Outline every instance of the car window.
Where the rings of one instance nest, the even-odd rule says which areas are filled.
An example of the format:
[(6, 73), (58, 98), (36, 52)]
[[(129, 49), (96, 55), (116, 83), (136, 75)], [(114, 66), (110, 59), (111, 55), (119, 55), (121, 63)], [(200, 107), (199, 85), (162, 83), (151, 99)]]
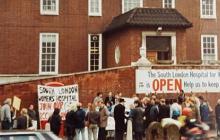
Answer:
[(5, 135), (6, 136), (2, 135), (0, 136), (0, 140), (41, 140), (35, 135), (9, 135), (11, 136)]

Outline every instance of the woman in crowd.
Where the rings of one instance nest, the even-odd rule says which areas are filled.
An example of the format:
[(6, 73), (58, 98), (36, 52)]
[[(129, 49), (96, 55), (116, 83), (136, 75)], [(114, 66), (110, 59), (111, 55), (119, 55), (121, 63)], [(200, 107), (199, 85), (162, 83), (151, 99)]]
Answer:
[(17, 129), (27, 129), (31, 127), (32, 127), (32, 121), (28, 114), (28, 112), (26, 108), (22, 108), (21, 113), (20, 111), (20, 115), (17, 119)]
[(220, 136), (220, 99), (218, 99), (217, 104), (215, 107), (216, 123), (217, 123), (217, 135)]
[(144, 115), (144, 111), (143, 111), (141, 103), (137, 100), (133, 102), (135, 103), (134, 104), (135, 108), (131, 110), (130, 115), (130, 119), (131, 117), (133, 125), (133, 129), (135, 136), (135, 140), (142, 140), (143, 133), (144, 131), (144, 119), (143, 121)]
[(88, 112), (86, 118), (87, 123), (88, 121), (88, 134), (89, 140), (97, 140), (98, 136), (97, 138), (98, 129), (98, 125), (100, 122), (100, 113), (96, 111), (96, 107), (93, 103), (90, 107), (89, 105), (90, 108), (88, 108)]
[(60, 109), (56, 108), (55, 108), (53, 113), (51, 117), (50, 117), (48, 121), (50, 124), (51, 131), (58, 136), (59, 136), (59, 134), (61, 126), (61, 117), (59, 113), (60, 113)]

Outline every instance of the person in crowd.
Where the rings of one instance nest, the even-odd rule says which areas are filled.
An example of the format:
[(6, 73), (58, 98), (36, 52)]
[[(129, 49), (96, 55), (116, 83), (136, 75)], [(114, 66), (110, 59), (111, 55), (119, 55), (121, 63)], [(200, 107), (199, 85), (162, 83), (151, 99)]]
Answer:
[(37, 130), (37, 115), (35, 110), (34, 109), (34, 105), (32, 104), (30, 104), (28, 110), (28, 114), (32, 120), (32, 123), (35, 130)]
[(135, 140), (142, 140), (142, 138), (144, 130), (144, 122), (143, 117), (144, 119), (144, 114), (141, 103), (139, 102), (141, 101), (135, 100), (134, 103), (135, 108), (131, 110), (129, 118), (130, 117), (132, 120), (133, 129), (135, 136)]
[(109, 115), (112, 116), (114, 116), (114, 110), (115, 106), (119, 104), (119, 99), (117, 94), (115, 97), (115, 104), (111, 107), (111, 111)]
[(172, 118), (176, 120), (177, 120), (177, 119), (182, 113), (182, 107), (177, 103), (177, 99), (175, 99), (174, 98), (173, 103), (170, 107), (170, 118)]
[(145, 109), (146, 109), (146, 106), (147, 108), (149, 101), (150, 103), (150, 98), (146, 97), (145, 97), (141, 100), (142, 104), (142, 108)]
[(98, 132), (98, 125), (100, 122), (100, 113), (96, 111), (96, 107), (93, 103), (88, 110), (89, 110), (86, 117), (86, 121), (88, 122), (88, 139), (90, 140), (94, 139), (92, 140), (98, 140), (97, 134)]
[(98, 102), (103, 101), (103, 94), (100, 92), (98, 92), (96, 97), (94, 98), (93, 103), (93, 104), (97, 105)]
[(178, 97), (178, 101), (181, 105), (185, 100), (185, 95), (184, 90), (181, 89), (179, 94)]
[(166, 106), (166, 100), (165, 99), (161, 99), (160, 101), (159, 110), (159, 120), (161, 123), (161, 120), (165, 118), (169, 118), (170, 116), (170, 108), (167, 104)]
[(48, 121), (50, 124), (51, 131), (58, 136), (59, 136), (59, 134), (61, 126), (61, 117), (59, 113), (60, 113), (60, 109), (59, 108), (55, 108), (53, 113), (52, 116), (51, 115)]
[(119, 100), (119, 104), (115, 106), (114, 111), (115, 127), (115, 140), (123, 140), (123, 137), (124, 133), (126, 130), (125, 117), (126, 119), (125, 114), (125, 109), (124, 102), (125, 102), (123, 98), (120, 98)]
[(209, 107), (208, 102), (202, 97), (204, 96), (199, 96), (200, 102), (200, 115), (201, 121), (208, 124), (209, 122)]
[(106, 107), (107, 107), (109, 114), (111, 111), (113, 106), (110, 101), (106, 103)]
[(1, 126), (1, 110), (2, 106), (0, 104), (0, 131), (2, 127)]
[(107, 103), (110, 103), (110, 105), (114, 105), (115, 103), (115, 98), (112, 93), (113, 92), (109, 92), (107, 97), (105, 99), (105, 105), (107, 105)]
[(75, 104), (73, 104), (70, 108), (66, 115), (65, 126), (65, 131), (67, 139), (68, 140), (73, 140), (73, 139), (75, 135), (75, 131), (77, 120), (77, 113), (76, 115), (77, 108)]
[(80, 138), (80, 133), (83, 140), (85, 139), (85, 121), (86, 113), (82, 108), (82, 103), (78, 103), (77, 105), (76, 118), (77, 116), (76, 121), (77, 119), (76, 126), (76, 139), (79, 140)]
[(100, 111), (99, 109), (100, 114), (100, 118), (99, 129), (98, 136), (98, 140), (106, 140), (106, 131), (108, 116), (109, 114), (107, 108), (102, 100), (99, 104), (100, 106)]
[(215, 112), (217, 127), (217, 136), (220, 137), (220, 99), (217, 100), (217, 105), (215, 107)]
[(133, 94), (132, 97), (132, 98), (135, 102), (136, 100), (139, 101), (139, 96), (137, 94)]
[(25, 130), (31, 127), (32, 127), (32, 121), (28, 114), (28, 110), (26, 108), (22, 108), (20, 114), (20, 115), (17, 119), (17, 129), (21, 129)]
[(12, 129), (16, 127), (13, 125), (17, 125), (13, 123), (15, 122), (14, 121), (16, 118), (16, 109), (12, 106), (10, 107), (11, 119), (11, 127)]
[(152, 106), (151, 101), (149, 97), (147, 100), (146, 98), (145, 109), (144, 113), (145, 121), (145, 128), (146, 130), (151, 122), (150, 117), (150, 112), (151, 108), (153, 105)]
[(192, 109), (188, 107), (184, 107), (186, 108), (183, 108), (181, 117), (184, 118), (183, 123), (180, 129), (180, 132), (181, 136), (187, 137), (191, 137), (193, 136), (193, 132), (191, 130), (194, 128), (196, 128), (195, 121), (191, 119), (192, 117)]
[(8, 98), (4, 101), (4, 105), (1, 107), (1, 122), (2, 130), (9, 130), (11, 127), (11, 121), (12, 123), (11, 116), (10, 106), (11, 104), (11, 100), (12, 99)]
[(192, 115), (191, 116), (192, 118), (190, 119), (196, 119), (199, 123), (200, 119), (199, 114), (201, 114), (197, 112), (199, 112), (199, 109), (197, 107), (195, 97), (191, 96), (190, 99), (190, 106), (189, 106), (192, 110)]
[(151, 106), (150, 113), (150, 122), (157, 121), (159, 121), (159, 109), (158, 104), (159, 106), (159, 100), (156, 99), (152, 99), (151, 102), (152, 108)]

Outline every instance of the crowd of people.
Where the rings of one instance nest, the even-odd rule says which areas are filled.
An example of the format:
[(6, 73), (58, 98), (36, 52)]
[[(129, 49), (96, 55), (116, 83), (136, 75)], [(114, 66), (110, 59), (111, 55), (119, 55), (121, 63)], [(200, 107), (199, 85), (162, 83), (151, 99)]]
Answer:
[[(142, 140), (143, 137), (145, 137), (145, 132), (151, 122), (161, 122), (165, 118), (171, 118), (174, 120), (178, 120), (178, 118), (184, 115), (187, 115), (187, 119), (194, 119), (198, 123), (204, 123), (211, 124), (210, 115), (213, 111), (208, 102), (202, 96), (188, 95), (187, 96), (183, 93), (179, 94), (178, 98), (172, 99), (166, 99), (158, 97), (154, 94), (141, 98), (136, 95), (132, 97), (134, 102), (129, 107), (129, 112), (124, 106), (125, 101), (122, 97), (121, 92), (113, 96), (112, 92), (109, 92), (107, 97), (103, 98), (103, 94), (99, 92), (91, 103), (88, 103), (88, 110), (82, 110), (82, 104), (80, 103), (70, 109), (66, 116), (65, 126), (66, 134), (68, 140), (72, 140), (75, 138), (78, 140), (81, 134), (82, 139), (85, 139), (85, 127), (88, 127), (88, 140), (106, 140), (108, 133), (113, 131), (107, 131), (106, 128), (108, 124), (108, 117), (113, 117), (115, 122), (114, 134), (115, 140), (123, 140), (124, 135), (129, 129), (126, 120), (131, 120), (132, 124), (132, 133), (135, 140)], [(61, 122), (61, 118), (56, 116), (59, 114), (55, 109), (53, 116), (59, 120), (59, 124), (55, 121), (50, 120), (51, 125), (51, 129), (54, 133), (58, 135), (56, 129), (60, 128)], [(217, 123), (220, 124), (220, 101), (219, 99), (215, 110)], [(217, 129), (219, 130), (219, 124)], [(186, 127), (183, 128), (186, 130)]]
[(9, 98), (7, 98), (4, 102), (2, 106), (0, 106), (0, 122), (1, 130), (21, 129), (24, 130), (26, 129), (33, 130), (37, 129), (37, 115), (35, 109), (34, 111), (34, 106), (32, 103), (27, 110), (27, 108), (22, 108), (19, 115), (17, 115), (17, 111), (16, 110), (11, 104), (11, 99)]
[[(86, 139), (85, 130), (86, 126), (88, 129), (88, 140), (105, 140), (110, 133), (115, 133), (110, 136), (114, 136), (116, 140), (123, 140), (124, 135), (128, 131), (130, 126), (127, 123), (129, 119), (132, 123), (132, 131), (131, 135), (133, 135), (135, 140), (141, 140), (145, 135), (146, 130), (151, 122), (161, 122), (165, 118), (171, 118), (174, 120), (176, 120), (183, 115), (186, 115), (186, 109), (190, 116), (188, 113), (187, 118), (196, 120), (196, 122), (210, 124), (210, 114), (214, 112), (214, 111), (210, 106), (207, 100), (202, 96), (198, 97), (192, 94), (186, 96), (183, 92), (178, 95), (177, 98), (171, 99), (167, 99), (159, 97), (155, 94), (150, 94), (152, 95), (142, 97), (138, 97), (138, 95), (134, 95), (132, 98), (134, 102), (130, 105), (128, 110), (124, 106), (125, 101), (121, 93), (114, 94), (111, 92), (108, 93), (107, 97), (103, 98), (103, 93), (99, 92), (92, 102), (87, 104), (87, 109), (82, 108), (82, 104), (78, 103), (71, 106), (68, 111), (66, 115), (64, 123), (65, 133), (67, 140), (79, 140), (79, 136), (84, 140)], [(30, 105), (28, 109), (25, 108), (21, 109), (20, 115), (16, 117), (16, 112), (11, 106), (11, 101), (6, 99), (1, 109), (1, 128), (4, 130), (8, 130), (13, 128), (20, 129), (26, 129), (33, 128), (33, 120), (37, 120), (36, 113), (34, 110), (33, 105)], [(59, 136), (61, 128), (62, 120), (60, 114), (60, 109), (55, 108), (53, 114), (49, 117), (48, 122), (49, 122), (51, 131), (55, 134)], [(220, 137), (220, 99), (219, 99), (215, 108), (215, 114), (216, 118), (217, 126), (217, 133)], [(107, 131), (106, 128), (108, 124), (108, 118), (110, 117), (114, 118), (115, 126), (114, 131)], [(16, 125), (12, 121), (16, 119)]]

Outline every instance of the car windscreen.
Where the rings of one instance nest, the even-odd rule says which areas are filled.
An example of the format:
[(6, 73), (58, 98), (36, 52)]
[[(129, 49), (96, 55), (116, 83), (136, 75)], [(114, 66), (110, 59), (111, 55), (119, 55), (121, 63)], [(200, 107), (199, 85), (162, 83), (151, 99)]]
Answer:
[(13, 134), (9, 135), (0, 135), (0, 140), (40, 140), (36, 135), (32, 134)]

